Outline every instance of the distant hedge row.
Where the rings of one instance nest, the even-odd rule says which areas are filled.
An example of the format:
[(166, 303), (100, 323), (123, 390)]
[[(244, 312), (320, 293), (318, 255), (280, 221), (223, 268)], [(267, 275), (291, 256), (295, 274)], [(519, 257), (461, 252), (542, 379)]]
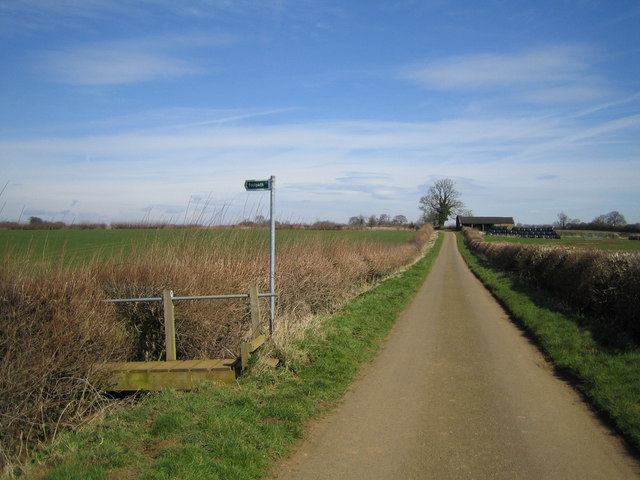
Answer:
[(579, 230), (616, 232), (624, 234), (631, 233), (640, 233), (640, 223), (620, 225), (614, 226), (606, 223), (592, 222), (587, 223), (583, 222), (578, 223), (569, 223), (560, 229), (565, 230)]
[(504, 242), (485, 242), (483, 236), (476, 230), (465, 228), (463, 232), (468, 246), (472, 251), (493, 267), (513, 274), (527, 282), (543, 289), (575, 311), (605, 319), (632, 336), (636, 341), (640, 340), (640, 257), (639, 253), (592, 250), (553, 246), (524, 245)]

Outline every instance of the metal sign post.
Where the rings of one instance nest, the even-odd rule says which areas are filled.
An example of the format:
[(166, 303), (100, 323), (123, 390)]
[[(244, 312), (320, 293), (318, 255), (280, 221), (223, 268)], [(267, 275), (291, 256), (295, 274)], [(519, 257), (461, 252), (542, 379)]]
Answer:
[(275, 176), (271, 176), (269, 180), (246, 180), (244, 186), (247, 191), (263, 191), (270, 190), (270, 326), (270, 333), (274, 333), (275, 309), (275, 223)]

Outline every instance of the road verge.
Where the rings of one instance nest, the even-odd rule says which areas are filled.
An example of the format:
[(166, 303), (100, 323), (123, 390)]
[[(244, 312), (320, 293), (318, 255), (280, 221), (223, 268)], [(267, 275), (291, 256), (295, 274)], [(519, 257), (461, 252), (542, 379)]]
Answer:
[(640, 451), (640, 348), (632, 342), (612, 335), (603, 335), (598, 331), (597, 324), (584, 317), (562, 311), (543, 293), (499, 271), (488, 267), (466, 247), (462, 235), (458, 233), (458, 247), (469, 267), (507, 310), (513, 320), (528, 332), (553, 364), (559, 374), (571, 381), (597, 411), (620, 432), (636, 451)]

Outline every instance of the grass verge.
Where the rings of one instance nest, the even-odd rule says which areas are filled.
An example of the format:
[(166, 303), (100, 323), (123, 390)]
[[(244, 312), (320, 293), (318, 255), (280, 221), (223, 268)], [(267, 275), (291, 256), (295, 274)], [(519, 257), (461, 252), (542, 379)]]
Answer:
[(50, 480), (69, 479), (105, 480), (116, 479), (256, 479), (266, 475), (273, 461), (285, 454), (303, 434), (307, 421), (334, 406), (352, 382), (362, 363), (372, 358), (401, 312), (408, 304), (423, 282), (440, 249), (442, 235), (424, 257), (407, 270), (359, 296), (335, 314), (320, 320), (319, 327), (311, 330), (297, 342), (298, 356), (283, 355), (281, 369), (258, 368), (229, 388), (217, 388), (210, 386), (188, 393), (169, 391), (149, 396), (134, 406), (116, 409), (105, 414), (104, 418), (72, 434), (63, 435), (45, 451), (39, 452), (40, 467), (35, 467), (27, 477)]
[(636, 450), (640, 451), (640, 348), (623, 338), (601, 334), (599, 323), (574, 315), (561, 312), (547, 299), (544, 293), (526, 286), (503, 273), (487, 267), (467, 249), (461, 234), (457, 234), (459, 249), (472, 270), (509, 312), (512, 318), (530, 333), (559, 372), (568, 377), (600, 413), (611, 422)]

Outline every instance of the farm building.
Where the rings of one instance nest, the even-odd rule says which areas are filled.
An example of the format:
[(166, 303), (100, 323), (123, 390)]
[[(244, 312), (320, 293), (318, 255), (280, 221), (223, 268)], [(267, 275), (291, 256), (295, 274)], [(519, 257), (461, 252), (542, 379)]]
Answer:
[(477, 229), (481, 231), (487, 231), (496, 226), (501, 226), (509, 228), (513, 228), (515, 225), (515, 220), (511, 217), (482, 217), (460, 216), (456, 216), (456, 226), (458, 230), (465, 226)]

